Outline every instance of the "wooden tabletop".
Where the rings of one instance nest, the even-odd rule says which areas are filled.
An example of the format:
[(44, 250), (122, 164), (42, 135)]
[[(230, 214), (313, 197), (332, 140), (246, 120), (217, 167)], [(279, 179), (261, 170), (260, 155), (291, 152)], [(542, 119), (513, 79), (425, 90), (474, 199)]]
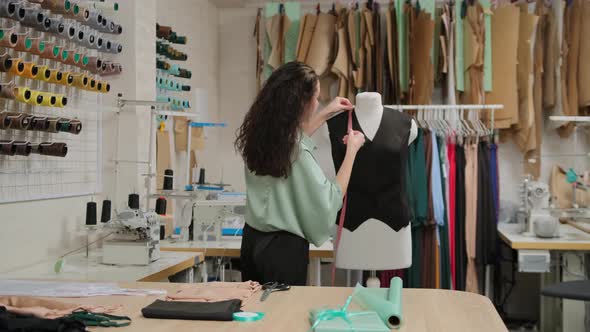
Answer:
[(102, 251), (98, 249), (89, 252), (89, 257), (87, 257), (85, 252), (71, 255), (66, 257), (64, 265), (60, 273), (55, 273), (54, 268), (55, 260), (48, 260), (38, 264), (0, 274), (0, 279), (23, 279), (64, 280), (91, 281), (128, 282), (139, 281), (152, 281), (154, 282), (166, 280), (166, 278), (192, 267), (203, 260), (203, 255), (197, 252), (161, 252), (161, 258), (145, 266), (130, 266), (108, 265), (102, 264)]
[[(161, 251), (167, 251), (196, 252), (200, 252), (207, 257), (217, 257), (221, 256), (226, 257), (240, 257), (241, 238), (230, 238), (219, 241), (195, 242), (197, 241), (180, 242), (176, 242), (168, 240), (161, 241)], [(310, 243), (309, 258), (333, 258), (333, 247), (332, 242), (328, 241), (318, 248)]]
[[(117, 328), (117, 332), (142, 331), (203, 331), (214, 332), (237, 331), (308, 331), (310, 327), (308, 316), (309, 310), (326, 306), (335, 307), (342, 306), (347, 298), (352, 292), (352, 288), (302, 287), (293, 287), (290, 291), (273, 293), (265, 302), (259, 302), (260, 293), (256, 295), (243, 310), (264, 312), (265, 316), (261, 321), (248, 323), (144, 319), (141, 314), (141, 309), (154, 301), (157, 297), (124, 297), (120, 296), (70, 299), (60, 299), (68, 302), (99, 305), (122, 304), (125, 309), (118, 313), (130, 316), (133, 321), (129, 327)], [(479, 295), (471, 293), (429, 289), (403, 289), (403, 327), (398, 331), (427, 332), (507, 332), (506, 328), (489, 299)], [(122, 283), (121, 287), (134, 288), (152, 288), (173, 291), (180, 285), (165, 283)], [(360, 310), (353, 302), (349, 310)], [(96, 329), (102, 331), (113, 331), (111, 329)]]
[(590, 251), (590, 234), (586, 233), (567, 224), (559, 224), (559, 232), (560, 236), (555, 238), (543, 238), (526, 236), (521, 234), (522, 227), (518, 224), (498, 223), (498, 232), (503, 241), (513, 249), (544, 250), (584, 251)]

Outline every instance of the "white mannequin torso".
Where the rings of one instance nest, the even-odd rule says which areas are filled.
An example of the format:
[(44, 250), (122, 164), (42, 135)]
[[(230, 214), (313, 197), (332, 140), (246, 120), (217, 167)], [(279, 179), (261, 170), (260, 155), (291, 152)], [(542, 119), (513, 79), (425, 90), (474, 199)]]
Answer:
[[(412, 261), (411, 238), (410, 227), (406, 226), (397, 232), (378, 219), (369, 219), (363, 223), (353, 232), (343, 228), (335, 266), (339, 268), (361, 270), (379, 270), (400, 269), (409, 267)], [(372, 140), (375, 136), (380, 126), (384, 110), (381, 102), (381, 95), (377, 93), (361, 93), (356, 96), (355, 115), (367, 139)], [(331, 148), (327, 126), (320, 131), (314, 138), (318, 146), (317, 155), (328, 177), (336, 173), (331, 159)], [(417, 124), (413, 121), (410, 131), (409, 144), (417, 137)], [(386, 112), (397, 110), (385, 110)]]

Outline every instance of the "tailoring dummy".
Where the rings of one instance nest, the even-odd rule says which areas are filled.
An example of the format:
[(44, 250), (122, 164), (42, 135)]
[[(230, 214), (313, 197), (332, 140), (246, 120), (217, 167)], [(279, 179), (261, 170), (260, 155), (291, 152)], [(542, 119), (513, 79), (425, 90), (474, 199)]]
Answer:
[[(408, 268), (412, 262), (410, 214), (405, 187), (408, 146), (417, 136), (417, 126), (409, 116), (396, 110), (384, 109), (380, 93), (361, 93), (356, 96), (356, 104), (352, 119), (353, 129), (363, 132), (367, 140), (356, 157), (349, 186), (346, 215), (336, 259), (336, 267), (353, 270), (386, 270)], [(348, 125), (348, 111), (331, 118), (316, 139), (319, 149), (317, 153), (319, 161), (328, 176), (334, 174), (334, 170), (340, 167), (346, 148), (342, 142), (342, 138), (346, 133)], [(331, 152), (332, 166), (325, 161), (328, 148)]]

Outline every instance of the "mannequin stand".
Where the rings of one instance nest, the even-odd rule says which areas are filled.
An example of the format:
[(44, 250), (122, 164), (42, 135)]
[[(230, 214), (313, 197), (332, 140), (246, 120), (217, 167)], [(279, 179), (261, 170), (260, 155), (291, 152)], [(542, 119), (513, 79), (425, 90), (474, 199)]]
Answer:
[(366, 285), (367, 288), (380, 288), (380, 281), (376, 276), (376, 272), (375, 270), (371, 270), (370, 272), (370, 276), (367, 280)]

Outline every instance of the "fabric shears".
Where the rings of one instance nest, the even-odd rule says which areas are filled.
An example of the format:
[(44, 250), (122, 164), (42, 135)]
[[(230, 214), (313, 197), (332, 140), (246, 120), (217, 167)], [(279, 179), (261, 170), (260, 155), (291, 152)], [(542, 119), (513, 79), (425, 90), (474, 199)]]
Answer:
[(290, 289), (290, 285), (284, 283), (272, 282), (268, 282), (262, 285), (263, 292), (260, 301), (265, 301), (272, 292), (283, 291), (287, 291)]

